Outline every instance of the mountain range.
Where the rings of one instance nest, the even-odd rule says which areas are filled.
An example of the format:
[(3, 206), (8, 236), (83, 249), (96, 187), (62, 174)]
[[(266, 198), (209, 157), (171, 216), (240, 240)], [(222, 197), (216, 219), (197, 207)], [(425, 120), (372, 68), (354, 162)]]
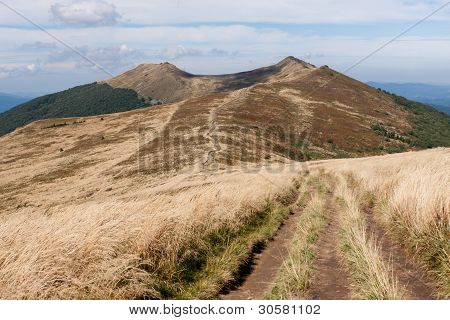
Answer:
[[(169, 139), (177, 151), (183, 145), (184, 151), (178, 154), (177, 165), (167, 164), (169, 170), (194, 164), (203, 153), (209, 154), (202, 163), (222, 162), (231, 164), (244, 161), (259, 162), (260, 151), (270, 146), (270, 154), (264, 155), (269, 159), (283, 159), (300, 160), (358, 156), (450, 145), (450, 117), (432, 108), (374, 88), (344, 75), (325, 66), (317, 67), (293, 57), (288, 57), (275, 65), (236, 74), (210, 76), (190, 74), (169, 63), (140, 65), (132, 70), (106, 81), (77, 87), (61, 92), (37, 98), (0, 114), (0, 135), (17, 130), (3, 139), (16, 139), (23, 135), (29, 136), (33, 132), (43, 138), (47, 135), (54, 136), (61, 126), (76, 140), (81, 138), (85, 142), (105, 134), (101, 126), (89, 136), (83, 133), (85, 124), (100, 119), (120, 119), (122, 131), (108, 130), (108, 134), (113, 141), (123, 141), (127, 136), (122, 132), (137, 132), (146, 118), (170, 112), (171, 116), (166, 119), (163, 130), (152, 144), (141, 146), (140, 155), (148, 153), (165, 153), (164, 147), (156, 142)], [(63, 149), (74, 149), (82, 141), (70, 143), (68, 139)], [(129, 113), (124, 112), (144, 107), (142, 111)], [(135, 161), (137, 154), (129, 155), (129, 161)], [(116, 113), (108, 117), (98, 116), (111, 113)]]
[(0, 113), (1, 113), (8, 110), (13, 107), (30, 100), (31, 96), (22, 96), (6, 93), (4, 93), (0, 92)]

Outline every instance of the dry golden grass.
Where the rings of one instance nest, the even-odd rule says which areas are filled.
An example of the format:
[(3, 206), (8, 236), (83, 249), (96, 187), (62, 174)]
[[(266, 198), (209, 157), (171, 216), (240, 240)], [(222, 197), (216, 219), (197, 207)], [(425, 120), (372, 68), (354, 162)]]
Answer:
[(450, 149), (441, 148), (426, 151), (412, 152), (392, 155), (348, 160), (326, 161), (321, 164), (327, 169), (342, 172), (350, 172), (363, 183), (363, 188), (387, 199), (390, 211), (386, 213), (406, 223), (408, 227), (419, 232), (429, 233), (435, 230), (437, 222), (448, 226), (450, 218), (450, 198), (447, 193), (450, 182)]
[(190, 245), (223, 225), (238, 229), (244, 218), (264, 206), (264, 200), (292, 185), (293, 172), (273, 173), (264, 171), (259, 174), (234, 172), (214, 175), (178, 176), (154, 188), (136, 187), (128, 196), (101, 203), (92, 201), (87, 203), (61, 206), (50, 213), (37, 209), (25, 208), (16, 212), (0, 216), (0, 298), (7, 299), (46, 299), (50, 298), (67, 299), (91, 298), (98, 299), (137, 298), (145, 296), (158, 297), (158, 293), (152, 286), (156, 274), (163, 269), (165, 276), (170, 277), (171, 272), (177, 272), (176, 267), (183, 255), (190, 255), (189, 250), (196, 250)]
[[(176, 144), (170, 144), (170, 151), (162, 143), (149, 156), (161, 155), (156, 172), (139, 174), (137, 155), (166, 130), (180, 131), (188, 118), (192, 126), (190, 134), (207, 132), (210, 111), (223, 100), (218, 99), (216, 104), (203, 105), (184, 103), (161, 106), (118, 114), (84, 118), (86, 122), (54, 128), (50, 125), (64, 120), (54, 119), (36, 122), (0, 138), (1, 147), (9, 151), (0, 154), (0, 298), (57, 299), (90, 298), (98, 299), (119, 298), (161, 297), (169, 280), (180, 276), (179, 260), (195, 260), (198, 247), (205, 245), (201, 239), (223, 226), (237, 229), (254, 213), (265, 206), (265, 200), (278, 194), (291, 185), (300, 168), (290, 170), (281, 156), (273, 155), (275, 163), (251, 172), (252, 164), (246, 164), (246, 170), (229, 166), (223, 171), (198, 170), (210, 147), (205, 137), (205, 149), (201, 143), (184, 143), (195, 152), (193, 162), (186, 165), (180, 161)], [(141, 142), (137, 130), (142, 126), (147, 134)], [(283, 212), (274, 209), (275, 215), (282, 216)], [(174, 171), (178, 163), (183, 170)], [(168, 159), (161, 156), (168, 154), (173, 157)], [(161, 164), (169, 166), (166, 172)], [(274, 216), (273, 227), (278, 222)], [(225, 273), (223, 278), (232, 277)]]
[(398, 286), (397, 280), (393, 275), (392, 265), (387, 261), (383, 257), (380, 249), (373, 237), (367, 233), (367, 223), (363, 213), (361, 211), (361, 201), (358, 194), (353, 190), (348, 187), (345, 177), (339, 175), (336, 193), (341, 203), (341, 222), (340, 226), (341, 230), (341, 247), (344, 263), (348, 266), (352, 279), (353, 291), (356, 298), (363, 299), (390, 300), (403, 298), (403, 289)]
[[(269, 291), (266, 295), (266, 299), (280, 300), (283, 299), (294, 299), (305, 298), (305, 293), (311, 285), (311, 280), (313, 272), (312, 268), (316, 255), (314, 247), (328, 220), (328, 213), (326, 209), (326, 191), (330, 188), (328, 180), (321, 173), (308, 178), (302, 182), (299, 192), (300, 196), (297, 205), (304, 208), (297, 224), (297, 229), (289, 249), (289, 252)], [(314, 184), (315, 190), (311, 190), (310, 184)]]
[(428, 267), (441, 283), (441, 294), (445, 297), (450, 296), (450, 233), (450, 196), (448, 192), (450, 183), (450, 149), (439, 148), (431, 150), (385, 156), (348, 160), (324, 161), (315, 165), (337, 173), (351, 173), (357, 181), (361, 190), (371, 192), (375, 201), (375, 212), (391, 229), (416, 258), (426, 263)]

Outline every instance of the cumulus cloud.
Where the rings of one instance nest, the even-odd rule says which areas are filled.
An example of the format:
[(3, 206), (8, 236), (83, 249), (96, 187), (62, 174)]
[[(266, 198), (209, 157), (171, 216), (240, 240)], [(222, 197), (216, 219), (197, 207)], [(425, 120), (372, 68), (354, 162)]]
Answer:
[(176, 45), (178, 46), (169, 47), (161, 51), (158, 56), (162, 58), (169, 59), (173, 60), (176, 59), (187, 57), (199, 56), (203, 55), (201, 51), (193, 48), (188, 48), (182, 45)]
[[(76, 50), (85, 56), (85, 57), (108, 70), (113, 71), (121, 70), (125, 68), (135, 66), (136, 64), (145, 60), (147, 56), (144, 52), (128, 47), (125, 43), (119, 46), (96, 48), (90, 48), (89, 46), (77, 47)], [(48, 63), (57, 63), (66, 62), (74, 64), (77, 68), (92, 68), (93, 65), (78, 55), (78, 54), (71, 50), (66, 49), (51, 53), (48, 57)]]
[[(38, 73), (70, 71), (79, 70), (90, 70), (98, 68), (91, 63), (72, 50), (64, 49), (65, 50), (52, 51), (45, 59), (37, 59), (25, 64), (6, 64), (0, 65), (0, 79), (3, 79), (34, 75)], [(123, 71), (133, 67), (139, 63), (145, 62), (148, 57), (144, 52), (131, 48), (125, 44), (117, 46), (94, 48), (88, 46), (76, 47), (75, 49), (89, 60), (111, 72)], [(34, 45), (30, 45), (32, 48)]]
[(20, 49), (25, 50), (41, 50), (54, 49), (57, 47), (56, 43), (52, 42), (43, 42), (38, 41), (30, 43), (25, 43), (20, 46)]
[[(421, 18), (443, 4), (446, 0), (385, 0), (371, 1), (349, 0), (277, 0), (249, 0), (243, 1), (215, 0), (212, 5), (211, 0), (199, 0), (177, 1), (177, 6), (173, 6), (175, 1), (159, 0), (146, 1), (138, 0), (126, 0), (127, 7), (124, 11), (124, 16), (134, 23), (139, 24), (207, 23), (225, 23), (231, 21), (237, 21), (251, 23), (262, 23), (266, 22), (275, 23), (344, 23), (384, 21), (413, 21)], [(443, 10), (429, 19), (433, 20), (450, 20), (449, 10)], [(111, 0), (119, 5), (120, 0)], [(152, 15), (150, 21), (148, 11)]]
[(13, 77), (23, 76), (36, 74), (40, 69), (40, 65), (37, 63), (32, 63), (30, 64), (8, 64), (0, 65), (0, 79), (12, 78)]
[[(307, 23), (335, 23), (382, 22), (417, 21), (447, 1), (445, 0), (385, 0), (371, 1), (349, 0), (276, 0), (251, 0), (241, 1), (219, 0), (188, 0), (183, 1), (153, 0), (149, 1), (135, 0), (103, 0), (116, 5), (119, 9), (124, 21), (139, 25), (154, 25), (191, 23), (226, 23), (230, 21), (239, 21), (243, 23), (292, 23), (296, 24)], [(29, 0), (16, 0), (11, 2), (17, 10), (21, 12), (38, 24), (48, 24), (48, 11), (52, 3), (56, 2), (64, 4), (75, 0), (45, 0), (33, 1), (32, 7)], [(27, 25), (28, 22), (19, 16), (11, 14), (8, 10), (0, 10), (0, 20), (3, 25)], [(450, 21), (450, 11), (445, 9), (430, 17), (429, 21)]]
[(239, 51), (235, 50), (236, 51), (230, 51), (222, 49), (216, 48), (214, 48), (209, 51), (210, 55), (220, 57), (234, 57), (238, 55), (239, 55)]
[(209, 50), (201, 50), (193, 48), (186, 47), (181, 45), (174, 46), (168, 47), (160, 51), (156, 56), (157, 58), (173, 60), (179, 59), (187, 57), (198, 57), (202, 56), (211, 57), (236, 57), (239, 53), (239, 51), (230, 51), (218, 48), (213, 48)]
[(69, 25), (94, 26), (114, 25), (120, 17), (114, 5), (101, 0), (82, 0), (80, 1), (75, 1), (67, 5), (59, 3), (52, 5), (50, 10), (53, 16), (56, 20)]
[(310, 53), (300, 56), (300, 58), (306, 60), (311, 59), (315, 59), (322, 58), (326, 57), (325, 54), (321, 53)]
[(29, 63), (26, 67), (27, 71), (31, 73), (33, 73), (37, 71), (38, 69), (37, 65), (34, 63), (30, 64)]

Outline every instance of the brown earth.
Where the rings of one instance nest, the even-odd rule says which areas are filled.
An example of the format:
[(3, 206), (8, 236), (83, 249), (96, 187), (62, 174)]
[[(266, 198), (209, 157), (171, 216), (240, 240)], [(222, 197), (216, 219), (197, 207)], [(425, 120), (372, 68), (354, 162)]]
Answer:
[[(320, 300), (341, 300), (350, 298), (350, 285), (347, 272), (343, 266), (339, 263), (338, 252), (338, 240), (339, 224), (338, 213), (333, 202), (332, 196), (328, 194), (326, 209), (330, 218), (328, 225), (322, 233), (316, 247), (317, 253), (313, 269), (313, 277), (311, 287), (305, 295), (307, 299)], [(277, 234), (268, 245), (255, 256), (250, 265), (246, 268), (243, 280), (233, 289), (225, 294), (221, 295), (221, 299), (236, 300), (263, 299), (270, 286), (274, 281), (276, 276), (287, 256), (289, 251), (289, 247), (296, 231), (297, 221), (301, 213), (301, 209), (296, 207), (291, 215), (280, 228)]]
[(232, 91), (248, 87), (259, 83), (279, 81), (285, 81), (290, 78), (293, 74), (300, 75), (316, 68), (314, 66), (299, 60), (293, 57), (289, 57), (274, 65), (250, 71), (233, 74), (223, 75), (194, 75), (186, 72), (169, 63), (153, 64), (142, 64), (137, 67), (109, 80), (102, 82), (116, 88), (125, 88), (134, 90), (143, 97), (163, 100), (166, 103), (170, 103), (219, 92)]
[(329, 210), (329, 224), (323, 232), (316, 246), (317, 254), (313, 269), (314, 275), (312, 281), (311, 287), (307, 294), (308, 299), (319, 300), (339, 300), (350, 299), (350, 287), (349, 276), (346, 270), (339, 262), (338, 250), (339, 236), (339, 215), (331, 197), (329, 197), (327, 209)]
[(275, 236), (262, 251), (256, 254), (245, 270), (245, 274), (243, 274), (243, 280), (236, 288), (232, 289), (227, 293), (220, 296), (222, 299), (231, 300), (252, 300), (263, 299), (264, 295), (269, 287), (273, 282), (288, 253), (290, 245), (295, 233), (298, 219), (301, 214), (301, 209), (296, 206), (292, 209), (291, 214), (282, 225)]
[[(334, 203), (334, 198), (328, 195), (327, 208), (330, 219), (328, 225), (322, 233), (316, 245), (316, 256), (313, 267), (313, 276), (310, 288), (305, 295), (306, 299), (319, 300), (340, 300), (351, 299), (351, 289), (348, 271), (340, 262), (338, 245), (339, 241), (339, 214)], [(301, 213), (297, 208), (279, 230), (276, 237), (264, 248), (256, 254), (252, 262), (245, 270), (243, 281), (239, 283), (230, 291), (220, 296), (223, 299), (237, 300), (262, 299), (269, 289), (288, 254), (289, 245), (295, 233), (296, 220)], [(375, 219), (371, 208), (367, 207), (365, 211), (368, 221), (368, 231), (376, 240), (380, 247), (384, 260), (392, 262), (393, 270), (393, 276), (399, 281), (399, 285), (407, 290), (404, 298), (410, 300), (429, 300), (435, 298), (434, 293), (436, 289), (427, 275), (425, 270), (412, 260), (400, 245), (392, 239), (379, 222)]]

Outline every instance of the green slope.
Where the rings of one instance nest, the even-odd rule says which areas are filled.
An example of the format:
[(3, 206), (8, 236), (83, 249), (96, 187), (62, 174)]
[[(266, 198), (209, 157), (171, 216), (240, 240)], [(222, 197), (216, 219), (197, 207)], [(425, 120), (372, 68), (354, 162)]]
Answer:
[(105, 84), (93, 83), (76, 87), (60, 92), (36, 98), (32, 100), (17, 106), (5, 112), (0, 114), (0, 136), (8, 133), (19, 127), (23, 126), (36, 120), (51, 118), (78, 117), (121, 112), (144, 107), (151, 105), (138, 96), (136, 92), (130, 89), (117, 89)]
[(446, 147), (450, 147), (450, 116), (443, 112), (441, 112), (427, 105), (417, 102), (409, 100), (403, 97), (392, 94), (395, 102), (412, 113), (411, 123), (414, 129), (407, 133), (412, 137), (410, 145), (421, 148), (430, 148), (443, 146)]

